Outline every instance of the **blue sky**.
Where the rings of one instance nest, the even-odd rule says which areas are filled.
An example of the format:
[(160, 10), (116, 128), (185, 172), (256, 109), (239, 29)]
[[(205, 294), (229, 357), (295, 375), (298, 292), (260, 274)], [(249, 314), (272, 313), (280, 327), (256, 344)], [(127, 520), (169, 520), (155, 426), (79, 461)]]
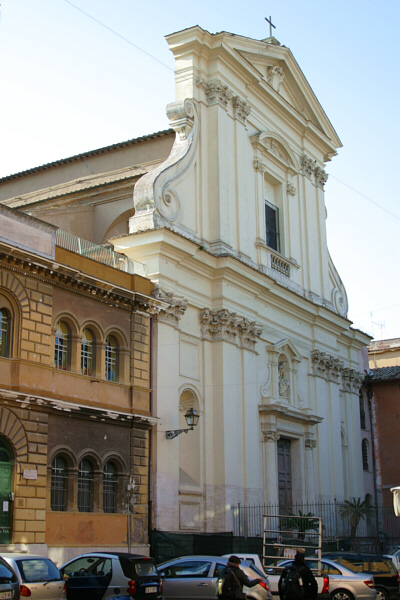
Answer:
[(154, 0), (1, 0), (0, 43), (1, 90), (0, 99), (0, 177), (65, 157), (168, 128), (164, 107), (175, 99), (173, 59), (163, 36), (197, 24), (211, 32), (223, 30), (258, 39), (268, 37), (270, 28), (263, 18), (272, 14), (276, 39), (290, 48), (341, 139), (343, 147), (326, 168), (330, 176), (326, 188), (328, 242), (332, 258), (346, 287), (349, 299), (349, 316), (354, 325), (378, 339), (400, 337), (400, 285), (398, 281), (400, 218), (398, 171), (399, 161), (400, 38), (398, 31), (400, 4), (399, 0), (384, 0), (380, 3), (356, 0), (329, 2), (325, 0), (272, 0), (268, 2), (204, 1), (197, 3)]

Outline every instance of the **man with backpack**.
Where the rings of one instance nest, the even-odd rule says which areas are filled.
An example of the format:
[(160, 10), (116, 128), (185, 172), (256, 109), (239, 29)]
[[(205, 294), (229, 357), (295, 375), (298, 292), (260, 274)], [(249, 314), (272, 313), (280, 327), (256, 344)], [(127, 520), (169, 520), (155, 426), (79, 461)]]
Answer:
[(243, 586), (252, 587), (258, 584), (262, 579), (249, 580), (245, 573), (240, 568), (240, 558), (232, 554), (228, 560), (227, 566), (220, 577), (220, 581), (219, 600), (244, 600), (245, 596), (243, 593)]
[(293, 563), (283, 569), (279, 580), (278, 587), (280, 600), (317, 600), (318, 585), (312, 571), (306, 566), (305, 561), (304, 553), (297, 551)]

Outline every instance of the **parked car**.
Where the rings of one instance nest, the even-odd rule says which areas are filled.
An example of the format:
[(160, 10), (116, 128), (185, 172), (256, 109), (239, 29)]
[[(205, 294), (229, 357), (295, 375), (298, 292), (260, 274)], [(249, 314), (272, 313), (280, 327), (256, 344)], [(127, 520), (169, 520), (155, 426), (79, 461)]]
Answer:
[[(228, 562), (226, 557), (202, 556), (186, 556), (174, 559), (157, 565), (158, 571), (164, 582), (163, 595), (164, 600), (211, 600), (217, 598), (219, 592), (218, 585), (219, 578), (224, 571)], [(249, 599), (256, 600), (272, 600), (267, 579), (263, 579), (260, 583), (251, 588), (244, 587), (243, 590)], [(245, 573), (249, 579), (258, 579), (262, 576), (253, 566), (241, 563), (240, 567)]]
[(339, 564), (347, 567), (356, 572), (368, 573), (372, 574), (377, 592), (377, 600), (398, 600), (400, 578), (395, 566), (391, 560), (379, 555), (350, 552), (331, 552), (323, 554), (324, 558), (330, 558)]
[[(337, 564), (332, 560), (328, 560), (324, 558), (321, 562), (321, 577), (324, 582), (324, 586), (321, 591), (319, 584), (319, 597), (323, 594), (328, 593), (329, 600), (376, 600), (376, 592), (373, 578), (364, 574), (359, 574), (348, 568)], [(278, 583), (282, 568), (292, 563), (292, 560), (282, 560), (279, 564), (280, 569), (272, 568), (268, 568), (267, 571), (270, 583), (270, 588), (273, 596), (278, 597)], [(318, 570), (318, 560), (314, 558), (306, 558), (306, 564), (315, 574)]]
[(6, 600), (19, 600), (19, 583), (18, 578), (15, 572), (6, 561), (2, 558), (0, 558), (0, 598)]
[(31, 596), (33, 600), (66, 600), (66, 587), (65, 582), (59, 570), (53, 562), (48, 558), (42, 556), (23, 553), (4, 553), (0, 555), (16, 573), (19, 583), (19, 591), (21, 598)]
[[(250, 565), (255, 565), (260, 572), (261, 572), (263, 577), (267, 579), (267, 575), (264, 569), (261, 556), (259, 554), (247, 553), (235, 553), (235, 556), (237, 556), (243, 561)], [(233, 553), (229, 554), (222, 555), (227, 558)]]
[(386, 557), (392, 560), (398, 572), (400, 573), (400, 546), (397, 545), (390, 548), (387, 554), (383, 555)]
[(149, 600), (156, 600), (162, 596), (162, 581), (155, 567), (154, 560), (145, 556), (126, 553), (109, 552), (105, 553), (94, 552), (80, 555), (72, 559), (63, 565), (60, 570), (66, 580), (68, 600), (110, 600), (114, 597), (125, 596), (138, 600), (145, 598)]

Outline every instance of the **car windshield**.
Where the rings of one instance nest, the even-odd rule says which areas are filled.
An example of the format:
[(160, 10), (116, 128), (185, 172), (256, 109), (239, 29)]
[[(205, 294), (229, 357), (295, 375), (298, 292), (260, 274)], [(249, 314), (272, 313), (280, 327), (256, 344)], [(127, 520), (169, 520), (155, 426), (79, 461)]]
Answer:
[(154, 576), (158, 575), (154, 562), (150, 559), (139, 560), (120, 557), (120, 563), (124, 574), (127, 578), (134, 579), (135, 577), (139, 577)]
[(12, 570), (3, 560), (4, 559), (0, 559), (0, 582), (10, 581), (13, 582), (17, 581), (17, 578), (15, 574)]
[(56, 580), (60, 580), (61, 578), (60, 572), (51, 560), (44, 558), (29, 558), (25, 559), (18, 559), (16, 563), (21, 574), (22, 581), (25, 583), (30, 583), (42, 581)]

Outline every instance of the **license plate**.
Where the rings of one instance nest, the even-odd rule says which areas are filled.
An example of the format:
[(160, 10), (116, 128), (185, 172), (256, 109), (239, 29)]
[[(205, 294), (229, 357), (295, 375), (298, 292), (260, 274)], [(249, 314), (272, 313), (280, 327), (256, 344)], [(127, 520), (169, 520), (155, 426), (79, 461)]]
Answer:
[(157, 591), (157, 586), (152, 586), (150, 587), (146, 587), (145, 589), (145, 593), (156, 593)]
[(12, 591), (8, 591), (6, 592), (0, 592), (0, 599), (12, 599), (13, 596), (13, 592)]

